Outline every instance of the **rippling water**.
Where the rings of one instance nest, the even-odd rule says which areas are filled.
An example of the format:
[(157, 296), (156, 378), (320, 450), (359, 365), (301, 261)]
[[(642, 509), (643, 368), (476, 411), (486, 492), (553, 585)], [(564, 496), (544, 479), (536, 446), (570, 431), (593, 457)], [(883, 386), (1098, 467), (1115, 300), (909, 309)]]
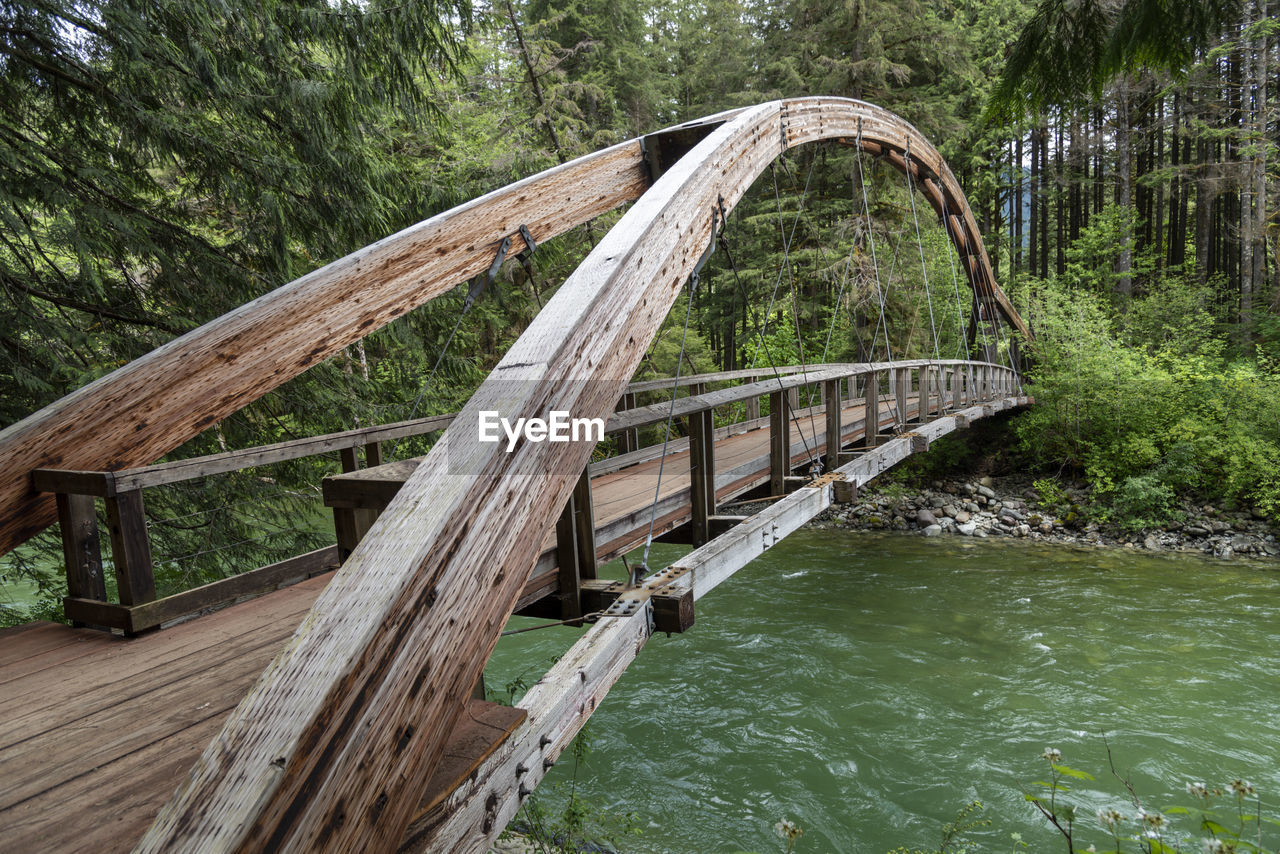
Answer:
[[(1043, 748), (1058, 747), (1066, 763), (1099, 776), (1075, 793), (1093, 837), (1093, 811), (1101, 804), (1124, 806), (1118, 783), (1108, 777), (1105, 738), (1117, 762), (1155, 809), (1187, 801), (1183, 786), (1190, 779), (1222, 784), (1238, 776), (1252, 780), (1280, 813), (1280, 573), (1258, 566), (1007, 541), (858, 534), (816, 529), (797, 533), (699, 602), (696, 627), (687, 635), (653, 639), (591, 720), (595, 748), (577, 776), (580, 789), (618, 811), (639, 813), (644, 834), (621, 841), (624, 852), (781, 851), (772, 825), (785, 815), (804, 827), (797, 852), (884, 852), (896, 846), (936, 846), (943, 826), (967, 801), (982, 800), (993, 826), (977, 834), (987, 851), (1008, 851), (1010, 832), (1020, 832), (1036, 852), (1061, 848), (1022, 796), (1044, 773)], [(527, 665), (534, 680), (568, 640), (565, 630), (547, 630), (504, 640), (489, 669), (490, 682), (499, 684)], [(568, 778), (568, 760), (554, 770), (551, 781)]]

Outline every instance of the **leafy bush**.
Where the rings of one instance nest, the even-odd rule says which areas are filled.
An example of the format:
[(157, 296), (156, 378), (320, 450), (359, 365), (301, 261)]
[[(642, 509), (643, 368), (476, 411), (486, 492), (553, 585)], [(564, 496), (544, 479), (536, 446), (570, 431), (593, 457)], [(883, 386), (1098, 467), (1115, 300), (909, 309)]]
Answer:
[[(1130, 528), (1162, 524), (1176, 517), (1179, 494), (1259, 508), (1274, 520), (1280, 520), (1280, 376), (1268, 370), (1265, 362), (1225, 358), (1225, 343), (1211, 337), (1205, 317), (1191, 323), (1193, 336), (1210, 335), (1193, 346), (1184, 337), (1172, 336), (1168, 320), (1127, 321), (1130, 330), (1146, 330), (1127, 344), (1107, 302), (1089, 290), (1073, 288), (1058, 280), (1046, 283), (1036, 295), (1033, 317), (1038, 335), (1028, 347), (1035, 362), (1028, 385), (1038, 404), (1021, 417), (1016, 427), (1021, 449), (1035, 465), (1048, 469), (1071, 468), (1087, 476), (1097, 500), (1109, 506), (1113, 519)], [(1148, 309), (1146, 301), (1138, 301), (1131, 311)]]

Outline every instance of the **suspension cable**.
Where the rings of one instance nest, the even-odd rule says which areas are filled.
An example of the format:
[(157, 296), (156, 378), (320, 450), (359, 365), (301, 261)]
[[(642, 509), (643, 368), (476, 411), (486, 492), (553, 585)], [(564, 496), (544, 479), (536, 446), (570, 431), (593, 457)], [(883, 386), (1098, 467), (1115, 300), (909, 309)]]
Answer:
[(678, 357), (665, 427), (664, 436), (654, 497), (651, 507), (650, 521), (640, 565), (629, 572), (628, 587), (635, 587), (648, 573), (648, 560), (652, 544), (658, 506), (676, 400), (687, 341), (688, 327), (701, 270), (715, 248), (718, 236), (717, 231), (719, 208), (713, 208), (711, 235), (707, 248), (696, 264), (688, 280), (688, 298), (682, 332), (680, 352)]
[(922, 269), (922, 275), (926, 290), (934, 349), (934, 361), (940, 360), (940, 350), (937, 330), (932, 301), (932, 295), (924, 253), (919, 221), (915, 201), (915, 192), (912, 177), (912, 165), (910, 149), (910, 139), (907, 138), (904, 154), (904, 162), (908, 188), (908, 195), (917, 238), (917, 243)]
[[(867, 223), (867, 236), (871, 249), (876, 289), (880, 311), (879, 326), (883, 328), (887, 361), (893, 361), (886, 320), (886, 303), (884, 289), (881, 285), (880, 274), (876, 250), (865, 176), (862, 165), (861, 151), (863, 139), (861, 118), (859, 118), (857, 137), (859, 154), (857, 158), (859, 181), (863, 203), (863, 208)], [(896, 421), (902, 424), (901, 414), (897, 412), (896, 395), (890, 394), (890, 405)], [(872, 350), (871, 354), (874, 358), (875, 336), (873, 333)], [(878, 388), (873, 391), (878, 397), (879, 392)], [(880, 425), (875, 425), (878, 432)]]
[[(967, 353), (967, 335), (963, 325), (964, 313), (959, 288), (956, 268), (959, 254), (955, 247), (956, 232), (952, 225), (945, 195), (943, 195), (943, 217), (945, 230), (949, 238), (947, 242), (953, 285), (957, 307), (956, 323), (958, 336), (957, 341), (957, 355), (960, 360), (968, 362), (971, 354)], [(972, 367), (966, 365), (964, 372), (972, 389), (974, 378)], [(953, 377), (953, 382), (958, 381), (958, 377)]]

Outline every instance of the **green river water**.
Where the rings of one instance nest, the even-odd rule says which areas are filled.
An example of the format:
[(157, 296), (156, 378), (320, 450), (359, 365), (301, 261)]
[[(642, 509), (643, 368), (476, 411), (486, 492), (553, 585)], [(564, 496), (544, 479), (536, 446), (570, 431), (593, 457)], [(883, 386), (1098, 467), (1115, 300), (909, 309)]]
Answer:
[[(654, 638), (592, 718), (593, 751), (576, 771), (578, 788), (610, 811), (638, 813), (642, 834), (618, 840), (621, 852), (782, 852), (773, 825), (785, 816), (804, 828), (796, 852), (886, 852), (897, 846), (936, 847), (944, 824), (969, 801), (982, 800), (992, 827), (973, 833), (984, 851), (1013, 851), (1012, 832), (1020, 833), (1032, 852), (1065, 850), (1022, 796), (1048, 773), (1042, 750), (1058, 747), (1065, 763), (1098, 775), (1068, 796), (1083, 807), (1078, 845), (1106, 844), (1093, 813), (1104, 804), (1133, 813), (1107, 769), (1107, 744), (1151, 809), (1190, 802), (1183, 786), (1192, 779), (1222, 785), (1240, 776), (1256, 784), (1271, 818), (1280, 818), (1280, 574), (1269, 566), (1021, 542), (806, 530), (793, 535), (698, 603), (696, 627), (684, 636)], [(503, 639), (486, 674), (491, 685), (500, 685), (525, 669), (534, 680), (576, 634), (570, 629), (550, 629)], [(567, 755), (547, 781), (567, 782), (575, 765)], [(546, 785), (539, 795), (553, 805), (557, 796)], [(669, 561), (682, 550), (668, 546), (660, 557)]]

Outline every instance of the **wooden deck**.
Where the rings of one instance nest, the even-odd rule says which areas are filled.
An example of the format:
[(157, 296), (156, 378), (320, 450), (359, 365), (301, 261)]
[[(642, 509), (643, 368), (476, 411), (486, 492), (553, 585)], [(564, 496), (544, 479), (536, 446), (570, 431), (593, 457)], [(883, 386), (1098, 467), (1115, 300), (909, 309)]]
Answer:
[[(592, 483), (598, 563), (612, 560), (643, 543), (648, 533), (661, 459), (661, 446), (645, 448), (592, 465)], [(724, 503), (769, 482), (769, 419), (765, 418), (716, 430), (715, 459), (717, 501)], [(340, 511), (348, 508), (378, 512), (387, 505), (419, 463), (413, 458), (324, 479), (324, 503)], [(691, 521), (689, 440), (679, 437), (671, 442), (663, 467), (654, 537), (663, 535)], [(802, 468), (825, 451), (825, 417), (821, 406), (811, 411), (799, 409), (791, 425), (791, 465)], [(548, 532), (542, 551), (515, 610), (519, 610), (558, 590), (554, 532)], [(863, 437), (864, 407), (859, 403), (842, 407), (842, 434), (845, 445)], [(879, 408), (882, 431), (893, 428), (895, 401), (884, 395)], [(906, 403), (907, 418), (914, 418), (919, 402), (913, 398)]]
[[(53, 850), (109, 852), (130, 850), (231, 712), (292, 633), (332, 574), (326, 574), (168, 629), (128, 640), (97, 631), (50, 623), (29, 624), (0, 634), (0, 851), (23, 852)], [(644, 541), (659, 461), (650, 449), (641, 449), (633, 466), (602, 465), (593, 480), (599, 558), (608, 559)], [(473, 700), (471, 711), (453, 732), (450, 753), (435, 773), (422, 809), (427, 811), (517, 726), (524, 712)], [(716, 442), (717, 495), (721, 502), (768, 481), (769, 433), (766, 419), (745, 432), (726, 431)], [(689, 450), (678, 444), (667, 456), (659, 505), (658, 532), (670, 530), (689, 519)], [(390, 465), (347, 476), (351, 506), (379, 507), (389, 496), (381, 495), (406, 467)], [(793, 426), (793, 463), (798, 466), (823, 449), (824, 416), (819, 412), (798, 416)], [(532, 574), (523, 600), (545, 593), (548, 578), (555, 581), (554, 550), (546, 551)], [(843, 409), (845, 441), (862, 436), (862, 406)], [(884, 424), (891, 420), (883, 404)]]

